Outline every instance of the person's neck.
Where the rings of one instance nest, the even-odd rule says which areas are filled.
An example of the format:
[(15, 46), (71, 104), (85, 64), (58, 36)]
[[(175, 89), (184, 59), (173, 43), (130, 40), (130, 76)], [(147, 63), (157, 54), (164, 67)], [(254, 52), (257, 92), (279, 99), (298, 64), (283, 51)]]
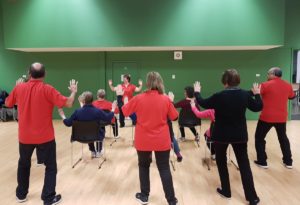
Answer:
[(34, 78), (30, 77), (30, 80), (34, 80), (43, 81), (45, 79), (43, 78)]
[(104, 98), (98, 98), (98, 101), (104, 101)]

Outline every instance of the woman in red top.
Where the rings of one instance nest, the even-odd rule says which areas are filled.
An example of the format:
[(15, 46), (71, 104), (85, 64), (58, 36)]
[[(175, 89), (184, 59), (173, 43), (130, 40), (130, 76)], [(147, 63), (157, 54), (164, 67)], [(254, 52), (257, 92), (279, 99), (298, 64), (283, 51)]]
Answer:
[[(139, 80), (139, 87), (137, 87), (129, 82), (132, 80), (129, 74), (125, 74), (123, 77), (123, 84), (116, 87), (113, 86), (113, 84), (112, 80), (109, 80), (109, 85), (112, 91), (116, 91), (117, 95), (118, 106), (120, 111), (119, 118), (120, 126), (121, 128), (125, 126), (125, 124), (124, 119), (125, 119), (121, 108), (124, 104), (128, 104), (126, 103), (133, 98), (134, 91), (135, 92), (140, 92), (142, 88), (142, 82), (143, 81)], [(136, 116), (134, 112), (133, 114), (129, 116), (132, 120), (132, 124), (135, 125), (136, 123)]]
[(167, 119), (176, 120), (178, 116), (178, 113), (169, 98), (163, 94), (164, 92), (164, 88), (163, 81), (159, 73), (155, 72), (149, 72), (147, 75), (147, 83), (146, 81), (147, 91), (141, 94), (136, 96), (125, 105), (122, 108), (124, 116), (128, 116), (135, 112), (138, 117), (135, 132), (135, 147), (137, 150), (139, 166), (139, 175), (141, 192), (136, 194), (136, 199), (142, 204), (147, 204), (150, 191), (149, 166), (150, 167), (152, 151), (154, 151), (157, 165), (161, 178), (165, 195), (169, 205), (175, 205), (177, 202), (174, 191), (172, 177), (170, 170), (169, 161), (171, 145), (171, 141)]

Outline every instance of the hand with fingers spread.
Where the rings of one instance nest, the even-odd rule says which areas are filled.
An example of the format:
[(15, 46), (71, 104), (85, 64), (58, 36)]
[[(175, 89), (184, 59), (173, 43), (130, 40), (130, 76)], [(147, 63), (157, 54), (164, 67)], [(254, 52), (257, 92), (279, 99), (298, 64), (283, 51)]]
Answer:
[(109, 81), (108, 79), (108, 84), (111, 86), (113, 83), (111, 79)]
[(138, 82), (139, 86), (142, 86), (143, 84), (143, 82), (140, 78)]
[(71, 92), (72, 93), (77, 93), (78, 81), (77, 81), (73, 79), (70, 81), (70, 84), (68, 88)]
[(201, 90), (201, 85), (199, 81), (196, 81), (194, 84), (194, 92), (199, 92), (200, 94)]
[(172, 102), (173, 102), (175, 97), (173, 93), (174, 92), (169, 91), (171, 92), (168, 92), (168, 96), (171, 101)]
[(261, 87), (262, 86), (257, 83), (254, 83), (252, 89), (251, 89), (254, 95), (260, 94)]
[(16, 82), (16, 85), (18, 85), (25, 82), (23, 78), (19, 78)]

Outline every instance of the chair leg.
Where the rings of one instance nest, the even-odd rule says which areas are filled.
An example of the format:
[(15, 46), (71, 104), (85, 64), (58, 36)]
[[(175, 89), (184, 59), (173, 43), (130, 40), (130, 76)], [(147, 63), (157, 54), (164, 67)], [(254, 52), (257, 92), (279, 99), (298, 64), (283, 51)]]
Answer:
[(72, 146), (71, 150), (72, 154), (71, 158), (72, 168), (76, 168), (75, 167), (80, 161), (82, 161), (83, 157), (83, 146), (82, 144), (81, 152), (81, 156), (73, 165), (73, 142), (72, 145), (70, 146)]
[[(112, 147), (113, 144), (117, 142), (117, 139), (114, 139), (114, 141), (110, 143), (110, 147)], [(110, 135), (111, 137), (111, 132), (112, 126), (115, 126), (115, 131), (116, 129), (116, 122), (114, 125), (110, 126)], [(114, 136), (113, 138), (115, 138)]]
[(176, 171), (175, 167), (176, 159), (175, 158), (174, 145), (173, 146), (173, 150), (171, 150), (172, 154), (171, 155), (170, 161), (173, 171)]
[(238, 170), (239, 170), (239, 166), (235, 163), (237, 162), (234, 162), (231, 158), (231, 150), (229, 146), (229, 154), (228, 152), (229, 159), (229, 163), (233, 164), (236, 168)]
[(100, 158), (99, 162), (98, 169), (101, 169), (102, 165), (106, 162), (107, 158), (106, 160), (106, 150), (105, 143), (105, 139), (103, 139), (102, 144), (103, 154), (102, 159)]
[[(205, 154), (205, 158), (203, 159), (203, 163), (206, 164), (207, 167), (210, 172), (211, 167), (210, 169), (211, 165), (211, 157), (210, 159), (208, 155), (207, 157), (207, 150), (206, 146), (204, 150)], [(207, 141), (205, 138), (205, 143), (207, 143)], [(211, 142), (210, 144), (210, 151), (211, 149)]]

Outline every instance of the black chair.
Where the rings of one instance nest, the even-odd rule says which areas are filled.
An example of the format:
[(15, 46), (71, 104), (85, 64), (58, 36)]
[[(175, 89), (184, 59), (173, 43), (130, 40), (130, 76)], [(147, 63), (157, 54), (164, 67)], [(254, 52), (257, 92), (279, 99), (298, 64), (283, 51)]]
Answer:
[[(101, 127), (103, 127), (105, 130), (105, 127), (109, 126), (110, 127), (109, 136), (111, 136), (111, 130), (113, 126), (116, 131), (117, 127), (117, 124), (115, 123), (113, 123), (105, 121), (100, 121)], [(111, 146), (116, 142), (118, 141), (116, 140), (118, 139), (114, 138), (114, 141), (110, 143), (110, 147)], [(102, 110), (107, 113), (112, 112), (109, 110)], [(114, 117), (115, 119), (116, 122), (118, 120), (116, 119), (118, 118)]]
[[(102, 124), (98, 121), (74, 121), (72, 126), (71, 143), (71, 160), (72, 168), (74, 168), (83, 158), (83, 144), (93, 143), (95, 142), (99, 143), (101, 142), (100, 137), (100, 130), (102, 126)], [(76, 142), (82, 143), (81, 153), (81, 157), (73, 164), (73, 143)], [(102, 160), (100, 157), (98, 168), (100, 169), (102, 165), (106, 160), (104, 144), (104, 138), (102, 142), (103, 143), (103, 147), (104, 151), (102, 156)]]
[[(201, 119), (196, 116), (191, 109), (181, 109), (181, 110), (179, 114), (178, 125), (179, 123), (179, 128), (182, 127), (192, 128), (193, 127), (199, 127), (199, 131), (198, 134), (200, 137), (201, 127)], [(200, 147), (199, 140), (197, 142), (198, 147)], [(178, 134), (177, 136), (179, 136)]]

